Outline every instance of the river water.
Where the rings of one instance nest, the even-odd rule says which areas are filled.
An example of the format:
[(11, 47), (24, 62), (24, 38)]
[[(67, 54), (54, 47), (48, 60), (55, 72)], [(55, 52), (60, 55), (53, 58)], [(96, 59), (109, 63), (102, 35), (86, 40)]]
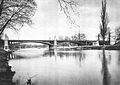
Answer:
[[(32, 85), (120, 85), (120, 51), (116, 51), (112, 50), (113, 51), (105, 50), (106, 51), (100, 50), (89, 50), (71, 51), (61, 51), (51, 50), (53, 51), (46, 50), (42, 51), (38, 49), (38, 52), (37, 50), (31, 51), (30, 50), (26, 51), (23, 50), (18, 52), (19, 56), (22, 55), (24, 57), (22, 58), (17, 58), (17, 57), (18, 55), (13, 54), (16, 58), (9, 61), (9, 65), (11, 65), (13, 70), (16, 72), (13, 78), (13, 82), (19, 82), (20, 85), (26, 85), (27, 79), (30, 79), (30, 77), (32, 81)], [(23, 55), (25, 52), (25, 56)], [(23, 52), (22, 53), (22, 54), (19, 53)]]

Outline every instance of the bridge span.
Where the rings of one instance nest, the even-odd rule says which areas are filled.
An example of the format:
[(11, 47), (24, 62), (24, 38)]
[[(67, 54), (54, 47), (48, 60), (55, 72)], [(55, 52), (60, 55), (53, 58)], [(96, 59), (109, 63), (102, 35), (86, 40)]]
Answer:
[[(17, 43), (40, 43), (53, 46), (55, 41), (55, 40), (8, 40), (9, 45), (10, 44)], [(66, 42), (76, 44), (80, 46), (81, 45), (93, 45), (94, 42), (96, 42), (96, 40), (56, 40), (56, 41), (57, 44)]]

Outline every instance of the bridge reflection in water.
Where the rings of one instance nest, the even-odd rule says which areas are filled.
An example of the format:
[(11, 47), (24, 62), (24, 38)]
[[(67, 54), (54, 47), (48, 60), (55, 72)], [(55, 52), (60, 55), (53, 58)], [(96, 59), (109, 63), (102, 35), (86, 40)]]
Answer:
[(9, 62), (13, 67), (13, 68), (16, 72), (16, 73), (13, 79), (15, 81), (16, 81), (20, 75), (23, 80), (21, 80), (22, 83), (26, 82), (26, 78), (25, 80), (24, 76), (28, 77), (27, 72), (30, 76), (37, 75), (37, 76), (32, 79), (32, 83), (35, 85), (119, 85), (120, 83), (120, 73), (119, 75), (120, 70), (118, 62), (120, 62), (119, 59), (119, 55), (120, 53), (117, 51), (113, 51), (95, 50), (91, 50), (73, 51), (60, 51), (52, 50), (50, 51), (46, 51), (42, 54), (44, 55), (39, 55), (39, 57), (27, 59), (26, 58), (20, 59), (14, 59)]

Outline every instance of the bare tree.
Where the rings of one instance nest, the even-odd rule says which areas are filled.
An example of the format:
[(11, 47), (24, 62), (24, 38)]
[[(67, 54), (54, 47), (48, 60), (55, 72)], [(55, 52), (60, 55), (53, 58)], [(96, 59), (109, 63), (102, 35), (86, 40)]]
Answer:
[(15, 30), (19, 30), (20, 27), (21, 29), (22, 25), (23, 27), (25, 23), (29, 25), (33, 24), (32, 23), (31, 17), (33, 16), (36, 10), (37, 5), (36, 4), (34, 0), (1, 0), (0, 3), (0, 34), (1, 36), (3, 32), (6, 28), (10, 28)]
[(74, 35), (70, 37), (73, 39), (71, 40), (76, 40), (77, 42), (77, 37), (78, 36)]
[(79, 33), (76, 34), (71, 37), (73, 41), (74, 40), (79, 41), (81, 40), (85, 40), (86, 38), (85, 34), (79, 32)]
[(77, 37), (78, 35), (78, 40), (85, 40), (86, 38), (85, 34), (81, 33), (78, 33)]
[(120, 27), (117, 27), (115, 30), (115, 40), (116, 42), (120, 40)]
[(74, 18), (72, 17), (73, 13), (75, 15), (79, 15), (77, 16), (81, 15), (79, 13), (79, 9), (78, 11), (79, 7), (79, 2), (76, 0), (58, 0), (59, 6), (60, 4), (61, 11), (63, 11), (70, 23), (71, 24), (77, 25), (78, 27), (80, 26), (76, 24), (76, 22)]
[(107, 12), (106, 11), (106, 0), (102, 0), (102, 4), (101, 17), (100, 30), (100, 34), (103, 41), (103, 46), (105, 44), (106, 34), (107, 36), (108, 25), (109, 21)]

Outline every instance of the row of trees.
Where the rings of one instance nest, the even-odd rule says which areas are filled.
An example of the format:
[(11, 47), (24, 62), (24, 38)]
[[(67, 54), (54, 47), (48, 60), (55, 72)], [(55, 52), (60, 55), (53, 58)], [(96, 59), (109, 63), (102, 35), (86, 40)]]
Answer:
[(24, 26), (25, 23), (29, 25), (33, 24), (32, 23), (31, 17), (35, 14), (36, 9), (37, 5), (35, 1), (33, 0), (0, 0), (0, 36), (2, 35), (4, 30), (8, 28), (9, 28), (13, 29), (17, 31), (18, 30), (23, 26)]
[(71, 37), (72, 40), (86, 40), (86, 35), (82, 33), (80, 33), (80, 32), (72, 36)]
[[(78, 32), (80, 33), (77, 33), (71, 36), (67, 36), (63, 37), (64, 36), (59, 36), (58, 40), (72, 40), (77, 41), (86, 40), (86, 38), (85, 34)], [(78, 46), (77, 44), (66, 42), (60, 44), (58, 45), (65, 46), (73, 46), (77, 45)]]
[(78, 32), (80, 33), (77, 33), (71, 36), (64, 36), (66, 37), (61, 36), (60, 35), (59, 40), (76, 40), (74, 41), (86, 40), (86, 35), (82, 33)]

